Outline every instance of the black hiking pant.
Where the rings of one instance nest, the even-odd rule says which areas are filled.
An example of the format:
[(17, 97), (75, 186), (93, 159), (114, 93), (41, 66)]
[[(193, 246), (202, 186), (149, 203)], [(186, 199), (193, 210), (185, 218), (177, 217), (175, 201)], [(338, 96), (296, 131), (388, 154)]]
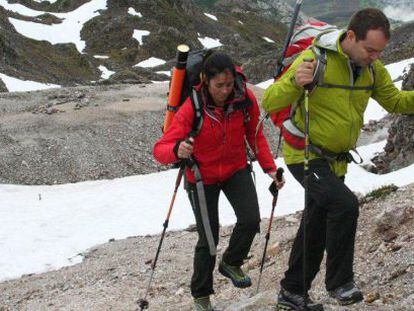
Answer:
[[(328, 291), (335, 289), (345, 283), (353, 280), (353, 265), (355, 237), (359, 212), (358, 199), (344, 183), (344, 177), (340, 178), (335, 176), (326, 160), (317, 159), (310, 161), (309, 196), (307, 209), (303, 214), (300, 226), (291, 251), (288, 269), (285, 273), (285, 277), (281, 282), (281, 287), (293, 293), (300, 294), (304, 293), (303, 284), (303, 244), (304, 222), (306, 220), (306, 291), (310, 290), (311, 284), (319, 270), (325, 249), (327, 254), (325, 284)], [(288, 165), (288, 169), (299, 182), (304, 186), (304, 169), (303, 164)]]
[[(259, 230), (260, 216), (257, 195), (250, 171), (247, 167), (237, 172), (225, 182), (218, 184), (204, 185), (209, 220), (214, 239), (215, 244), (218, 245), (219, 233), (218, 204), (220, 191), (223, 191), (233, 208), (237, 218), (237, 221), (230, 238), (229, 245), (222, 257), (227, 264), (235, 266), (241, 266), (249, 251), (255, 235)], [(194, 184), (189, 184), (187, 190), (196, 220), (198, 235), (198, 241), (195, 248), (193, 275), (191, 281), (191, 293), (194, 298), (204, 297), (214, 293), (213, 286), (213, 272), (216, 260), (216, 255), (211, 257), (201, 217), (196, 188)]]

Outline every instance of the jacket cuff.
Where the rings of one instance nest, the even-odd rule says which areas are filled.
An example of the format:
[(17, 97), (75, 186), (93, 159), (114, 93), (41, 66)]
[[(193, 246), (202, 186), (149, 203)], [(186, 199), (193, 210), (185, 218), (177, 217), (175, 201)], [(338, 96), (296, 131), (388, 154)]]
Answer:
[(277, 168), (275, 167), (270, 167), (266, 168), (263, 168), (264, 173), (268, 173), (267, 174), (271, 173), (275, 173), (277, 172)]
[(295, 88), (295, 89), (299, 90), (303, 90), (303, 87), (297, 84), (296, 80), (295, 75), (292, 75), (290, 78), (292, 84)]

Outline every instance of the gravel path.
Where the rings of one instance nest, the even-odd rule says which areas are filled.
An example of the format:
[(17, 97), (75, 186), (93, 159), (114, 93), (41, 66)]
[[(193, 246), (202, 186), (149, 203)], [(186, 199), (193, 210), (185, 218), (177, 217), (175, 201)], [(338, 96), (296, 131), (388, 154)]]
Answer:
[(82, 87), (23, 93), (2, 94), (0, 108), (1, 113), (0, 138), (1, 151), (0, 162), (0, 182), (19, 184), (56, 184), (89, 180), (106, 179), (152, 172), (160, 169), (153, 159), (151, 152), (152, 145), (160, 135), (163, 118), (162, 110), (165, 104), (165, 95), (167, 91), (167, 83), (147, 85)]

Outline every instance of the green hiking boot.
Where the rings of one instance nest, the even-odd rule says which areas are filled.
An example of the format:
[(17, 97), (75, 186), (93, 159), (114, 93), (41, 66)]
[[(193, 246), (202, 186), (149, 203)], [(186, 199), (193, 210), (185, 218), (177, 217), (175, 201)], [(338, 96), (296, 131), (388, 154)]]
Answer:
[(205, 297), (194, 298), (194, 311), (214, 311), (210, 301), (210, 297), (209, 296), (205, 296)]
[(238, 266), (232, 266), (227, 264), (222, 260), (219, 265), (219, 272), (226, 277), (230, 278), (230, 279), (235, 287), (242, 288), (250, 287), (252, 284), (250, 277), (242, 271), (242, 269)]

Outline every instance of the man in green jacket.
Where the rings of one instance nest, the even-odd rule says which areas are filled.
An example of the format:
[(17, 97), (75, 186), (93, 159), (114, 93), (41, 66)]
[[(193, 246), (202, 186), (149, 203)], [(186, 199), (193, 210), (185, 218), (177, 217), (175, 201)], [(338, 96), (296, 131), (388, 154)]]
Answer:
[[(312, 48), (304, 51), (281, 78), (267, 89), (264, 96), (263, 107), (267, 112), (277, 112), (295, 102), (299, 103), (289, 125), (284, 129), (303, 136), (305, 115), (303, 104), (304, 96), (304, 86), (308, 86), (317, 81), (309, 96), (310, 136), (311, 141), (309, 195), (306, 213), (306, 233), (303, 232), (303, 218), (292, 248), (289, 261), (289, 267), (281, 284), (281, 288), (278, 298), (278, 307), (284, 310), (323, 310), (323, 306), (312, 302), (307, 294), (318, 271), (325, 249), (327, 253), (325, 285), (330, 295), (343, 305), (359, 302), (363, 299), (362, 291), (354, 284), (353, 264), (355, 236), (359, 211), (357, 198), (344, 183), (347, 165), (352, 159), (349, 151), (355, 148), (363, 122), (363, 115), (370, 97), (374, 99), (390, 113), (414, 113), (414, 92), (400, 91), (394, 86), (391, 77), (378, 58), (388, 43), (390, 36), (390, 27), (388, 19), (379, 9), (367, 8), (355, 13), (351, 19), (347, 30), (329, 32), (316, 37)], [(283, 148), (285, 162), (295, 178), (303, 185), (304, 175), (304, 149), (295, 148), (285, 140)], [(322, 70), (315, 69), (316, 65), (323, 65), (323, 61), (327, 61)]]

